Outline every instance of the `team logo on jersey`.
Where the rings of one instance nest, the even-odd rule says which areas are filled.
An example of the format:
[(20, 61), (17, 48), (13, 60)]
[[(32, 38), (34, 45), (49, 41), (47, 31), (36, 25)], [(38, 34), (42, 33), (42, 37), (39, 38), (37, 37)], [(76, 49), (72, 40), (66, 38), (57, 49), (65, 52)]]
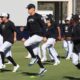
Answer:
[(34, 22), (34, 18), (33, 20), (32, 18), (27, 21), (29, 22)]
[(65, 32), (68, 32), (68, 26), (65, 26)]

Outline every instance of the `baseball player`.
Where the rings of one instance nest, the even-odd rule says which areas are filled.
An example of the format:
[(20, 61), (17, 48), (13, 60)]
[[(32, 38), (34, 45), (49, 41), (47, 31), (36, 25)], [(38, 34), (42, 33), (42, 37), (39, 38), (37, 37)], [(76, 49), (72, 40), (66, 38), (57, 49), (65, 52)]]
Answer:
[[(35, 5), (33, 4), (29, 4), (27, 7), (29, 15), (27, 21), (27, 25), (25, 29), (25, 30), (29, 32), (29, 36), (30, 36), (24, 43), (25, 48), (30, 52), (32, 58), (29, 65), (33, 65), (34, 63), (38, 63), (39, 67), (40, 65), (40, 70), (39, 74), (42, 74), (47, 71), (44, 67), (42, 63), (41, 62), (39, 55), (38, 57), (38, 52), (39, 48), (38, 50), (39, 43), (44, 39), (44, 34), (45, 28), (44, 30), (45, 24), (41, 15), (35, 12)], [(33, 48), (32, 46), (33, 44), (38, 45)]]
[(63, 24), (62, 28), (63, 26), (63, 38), (64, 38), (63, 42), (63, 46), (66, 51), (67, 54), (65, 55), (67, 56), (66, 59), (67, 60), (69, 60), (70, 59), (73, 52), (72, 50), (73, 46), (73, 44), (71, 40), (71, 37), (72, 27), (70, 23), (71, 17), (70, 16), (66, 18), (65, 23), (66, 24)]
[[(10, 16), (8, 13), (3, 13), (1, 14), (3, 23), (1, 28), (2, 30), (3, 41), (4, 41), (1, 47), (0, 46), (0, 51), (2, 62), (3, 66), (4, 64), (4, 60), (6, 54), (7, 56), (7, 53), (10, 53), (12, 45), (13, 45), (14, 41), (16, 41), (16, 36), (15, 27), (13, 22), (9, 20)], [(8, 54), (7, 58), (13, 65), (14, 67), (13, 72), (16, 72), (18, 70), (19, 66), (19, 65), (15, 63), (14, 59), (10, 56)]]
[(79, 69), (80, 69), (79, 57), (80, 51), (80, 28), (79, 17), (76, 13), (76, 15), (73, 15), (72, 18), (73, 22), (72, 35), (73, 49), (72, 59), (72, 63)]
[(59, 64), (60, 64), (60, 62), (57, 56), (58, 56), (58, 54), (55, 49), (54, 47), (56, 40), (56, 30), (55, 25), (52, 19), (53, 18), (48, 17), (47, 19), (47, 23), (46, 36), (47, 40), (42, 46), (43, 58), (42, 62), (43, 61), (47, 58), (45, 57), (46, 55), (46, 49), (49, 49), (50, 53), (50, 54), (53, 58), (55, 62), (54, 64), (55, 66)]

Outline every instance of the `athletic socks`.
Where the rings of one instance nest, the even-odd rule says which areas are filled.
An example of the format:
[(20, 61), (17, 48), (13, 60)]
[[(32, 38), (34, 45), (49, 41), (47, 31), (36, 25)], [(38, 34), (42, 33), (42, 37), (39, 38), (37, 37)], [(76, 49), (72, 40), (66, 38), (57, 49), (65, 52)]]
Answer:
[(26, 47), (26, 48), (30, 53), (32, 57), (32, 58), (36, 58), (37, 56), (38, 61), (37, 62), (40, 67), (40, 68), (44, 68), (43, 63), (42, 65), (41, 60), (39, 56), (38, 55), (36, 56), (33, 51), (33, 48), (30, 46)]
[(40, 68), (44, 68), (43, 63), (42, 65), (41, 60), (39, 56), (37, 55), (38, 62), (37, 62), (40, 67)]
[(34, 56), (33, 48), (31, 46), (27, 46), (26, 48), (29, 52), (31, 54), (32, 58), (36, 58), (35, 54)]
[(8, 56), (7, 58), (14, 66), (18, 66), (17, 65), (14, 60), (11, 56)]
[(5, 57), (3, 52), (0, 52), (2, 61), (2, 64), (4, 64), (4, 59)]

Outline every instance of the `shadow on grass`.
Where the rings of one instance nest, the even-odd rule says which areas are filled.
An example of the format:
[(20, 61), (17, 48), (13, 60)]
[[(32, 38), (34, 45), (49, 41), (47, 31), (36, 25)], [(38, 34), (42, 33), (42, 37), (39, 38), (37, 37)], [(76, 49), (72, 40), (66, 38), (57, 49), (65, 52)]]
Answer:
[(42, 63), (44, 65), (53, 65), (54, 61), (55, 60), (48, 60)]
[(26, 72), (22, 72), (23, 75), (28, 76), (38, 76), (38, 73), (34, 73)]
[(64, 78), (71, 80), (80, 80), (80, 78), (78, 78), (70, 76), (65, 76)]
[(44, 63), (41, 64), (45, 65), (52, 65), (52, 63), (44, 62)]
[(61, 59), (66, 59), (66, 57), (64, 56), (60, 56)]
[(7, 69), (4, 69), (0, 70), (0, 72), (10, 72), (12, 71)]

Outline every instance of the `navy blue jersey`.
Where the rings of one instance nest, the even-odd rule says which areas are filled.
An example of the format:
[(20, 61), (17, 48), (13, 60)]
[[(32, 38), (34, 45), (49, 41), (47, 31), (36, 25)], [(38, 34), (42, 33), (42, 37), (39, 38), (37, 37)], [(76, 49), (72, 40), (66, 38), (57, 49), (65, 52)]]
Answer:
[(72, 31), (72, 40), (80, 40), (80, 23), (76, 24), (78, 25), (73, 26)]
[(17, 40), (22, 40), (23, 38), (28, 39), (29, 37), (29, 33), (25, 31), (18, 31), (17, 34)]
[(46, 37), (49, 38), (56, 38), (57, 36), (57, 31), (56, 33), (57, 29), (56, 26), (53, 24), (51, 27), (46, 29)]
[(2, 35), (2, 27), (1, 29), (2, 25), (1, 23), (0, 26), (0, 35)]
[(2, 28), (2, 33), (4, 40), (5, 41), (9, 41), (10, 43), (14, 43), (14, 32), (16, 32), (16, 29), (14, 23), (12, 21), (8, 21), (7, 23), (2, 24), (1, 30)]
[(29, 33), (25, 31), (24, 31), (21, 33), (22, 37), (22, 38), (27, 39), (29, 38)]
[(63, 36), (66, 37), (71, 37), (72, 27), (68, 24), (63, 24), (62, 26), (63, 30), (62, 28), (63, 32)]
[(74, 46), (73, 47), (73, 52), (77, 54), (79, 54), (80, 52), (80, 23), (76, 24), (74, 27), (73, 25), (72, 34), (72, 41)]
[(30, 37), (31, 36), (35, 34), (37, 35), (44, 36), (45, 34), (45, 24), (43, 19), (41, 15), (36, 13), (32, 16), (29, 16), (27, 20), (27, 26), (25, 28), (26, 31), (29, 32)]

